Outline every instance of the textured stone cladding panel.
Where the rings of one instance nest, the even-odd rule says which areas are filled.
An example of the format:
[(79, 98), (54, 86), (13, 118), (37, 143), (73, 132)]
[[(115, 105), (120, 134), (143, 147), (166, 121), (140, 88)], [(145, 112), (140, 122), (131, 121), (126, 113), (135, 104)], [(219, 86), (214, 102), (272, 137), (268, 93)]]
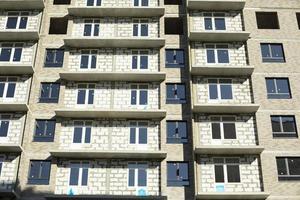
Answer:
[(0, 190), (10, 190), (14, 188), (15, 180), (17, 169), (16, 170), (18, 163), (18, 156), (13, 154), (0, 154), (0, 156), (3, 160), (1, 172), (0, 181)]
[(197, 130), (200, 130), (195, 134), (198, 134), (199, 141), (197, 142), (201, 145), (252, 145), (256, 145), (257, 143), (257, 135), (255, 117), (252, 115), (242, 114), (234, 116), (236, 117), (235, 128), (236, 126), (236, 135), (237, 139), (212, 139), (212, 127), (210, 117), (209, 115), (196, 115), (195, 122), (196, 127), (197, 125)]
[[(81, 55), (82, 50), (73, 50), (70, 52), (69, 63), (69, 71), (90, 71), (92, 70), (104, 72), (133, 72), (138, 70), (132, 70), (132, 57), (134, 49), (119, 48), (115, 49), (108, 49), (102, 48), (104, 49), (95, 50), (97, 53), (96, 58), (97, 56), (97, 63), (95, 69), (80, 69)], [(139, 70), (142, 72), (158, 72), (159, 66), (159, 49), (142, 49), (148, 51), (148, 70)]]
[[(227, 12), (216, 12), (225, 14), (225, 17), (226, 31), (243, 31), (242, 17), (242, 13), (240, 12), (235, 11), (231, 11)], [(190, 12), (190, 19), (192, 26), (192, 30), (195, 31), (205, 31), (204, 20), (204, 13), (211, 13), (209, 12), (204, 12), (198, 10)]]
[[(7, 137), (0, 137), (0, 144), (13, 144), (17, 145), (21, 144), (21, 137), (23, 133), (23, 123), (25, 119), (25, 115), (21, 114), (12, 114), (10, 118), (9, 127)], [(1, 118), (1, 112), (0, 114), (0, 120)]]
[(70, 120), (71, 121), (63, 121), (58, 142), (59, 140), (59, 145), (60, 149), (74, 149), (97, 150), (116, 150), (120, 151), (125, 150), (159, 150), (159, 121), (148, 121), (147, 134), (148, 132), (148, 145), (141, 147), (137, 145), (129, 144), (130, 136), (130, 122), (123, 120), (107, 121), (103, 120), (99, 121), (93, 121), (92, 123), (91, 142), (88, 144), (74, 144), (73, 141), (74, 125), (74, 121)]
[(196, 89), (196, 98), (197, 98), (196, 102), (199, 103), (215, 103), (213, 102), (220, 104), (224, 103), (237, 104), (245, 104), (252, 103), (251, 91), (250, 86), (250, 80), (247, 78), (239, 77), (241, 78), (232, 78), (232, 85), (233, 99), (227, 100), (213, 101), (209, 100), (209, 88), (208, 79), (214, 79), (214, 77), (212, 77), (208, 78), (199, 76), (198, 77), (194, 77), (193, 82), (194, 85)]
[[(101, 5), (101, 7), (133, 7), (133, 0), (102, 0)], [(76, 2), (76, 6), (86, 6), (86, 0), (77, 0)], [(149, 0), (149, 6), (155, 7), (153, 6), (158, 6), (158, 0)]]
[[(229, 61), (229, 63), (225, 64), (224, 63), (220, 64), (220, 65), (225, 66), (223, 65), (232, 66), (243, 66), (247, 65), (247, 61), (245, 45), (243, 43), (237, 42), (235, 43), (228, 43)], [(193, 58), (192, 62), (194, 66), (201, 66), (218, 65), (218, 64), (207, 64), (207, 61), (205, 44), (214, 44), (212, 43), (208, 43), (194, 42), (191, 47), (192, 49), (193, 54)], [(219, 43), (214, 43), (217, 44), (221, 44)]]
[[(96, 20), (100, 20), (99, 36), (95, 37), (102, 38), (123, 37), (133, 37), (133, 21), (135, 18), (124, 17), (122, 18), (105, 17), (101, 18), (97, 18)], [(154, 17), (152, 18), (145, 18), (149, 20), (148, 27), (148, 37), (158, 37), (159, 35), (159, 19)], [(73, 20), (74, 24), (73, 25), (72, 35), (75, 37), (82, 37), (84, 32), (84, 23), (85, 19), (83, 18), (77, 18)]]
[[(15, 77), (17, 78), (15, 90), (14, 97), (12, 98), (0, 98), (0, 102), (5, 103), (10, 103), (8, 102), (15, 103), (27, 103), (27, 101), (26, 99), (28, 95), (27, 93), (29, 85), (30, 80), (29, 76), (23, 75), (25, 76), (18, 76), (20, 77), (13, 76), (15, 79)], [(6, 78), (2, 76), (1, 76), (1, 78)], [(8, 78), (10, 78), (9, 76)]]
[[(41, 13), (36, 11), (25, 11), (23, 12), (27, 12), (30, 14), (28, 15), (27, 28), (25, 29), (21, 29), (21, 31), (38, 31), (39, 20), (40, 18)], [(10, 12), (4, 11), (0, 11), (0, 30), (3, 31), (11, 31), (16, 29), (6, 29), (7, 19), (8, 13)]]
[[(138, 109), (142, 110), (147, 109), (159, 109), (159, 83), (141, 84), (142, 85), (148, 85), (148, 105), (139, 106), (135, 105), (131, 105), (131, 84), (127, 82), (114, 82), (116, 83), (108, 82), (99, 82), (90, 84), (95, 84), (94, 99), (94, 104), (90, 105), (84, 105), (83, 108), (95, 108), (110, 109), (108, 108), (117, 109)], [(65, 95), (64, 98), (65, 106), (69, 108), (78, 107), (82, 107), (77, 104), (78, 83), (70, 82), (66, 85)], [(112, 106), (109, 104), (113, 103)], [(134, 85), (139, 85), (138, 83)]]
[[(71, 187), (75, 194), (90, 195), (94, 194), (105, 195), (136, 195), (137, 187), (128, 187), (128, 164), (132, 162), (118, 160), (94, 160), (90, 161), (90, 165), (88, 177), (88, 186), (69, 186), (70, 166), (69, 161), (59, 161), (57, 168), (56, 180), (55, 189), (55, 194), (67, 194)], [(159, 162), (142, 162), (148, 164), (147, 173), (147, 195), (159, 195), (160, 182), (159, 171), (160, 166)]]
[[(239, 167), (240, 169), (240, 178), (241, 182), (237, 183), (224, 183), (225, 192), (261, 192), (262, 183), (260, 177), (258, 156), (254, 155), (247, 156), (243, 156), (239, 157), (240, 163)], [(214, 164), (213, 157), (200, 157), (199, 159), (198, 166), (201, 173), (200, 179), (200, 183), (199, 187), (201, 192), (216, 192), (216, 185), (215, 181), (214, 168)]]

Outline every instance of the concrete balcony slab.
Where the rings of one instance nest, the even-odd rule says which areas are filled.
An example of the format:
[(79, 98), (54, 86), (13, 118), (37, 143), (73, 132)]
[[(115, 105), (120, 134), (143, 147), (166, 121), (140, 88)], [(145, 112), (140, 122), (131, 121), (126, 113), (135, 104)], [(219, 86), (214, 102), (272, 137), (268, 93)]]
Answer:
[(192, 41), (196, 41), (215, 42), (244, 42), (248, 40), (250, 35), (250, 32), (240, 31), (235, 32), (231, 31), (191, 31), (189, 36), (189, 40)]
[(64, 40), (66, 46), (77, 48), (130, 48), (159, 48), (165, 45), (165, 39), (159, 38), (138, 37), (136, 38), (131, 37), (129, 38), (108, 38), (86, 37), (71, 37), (69, 38)]
[(210, 10), (241, 10), (244, 8), (246, 1), (247, 0), (188, 0), (188, 8), (191, 9)]
[(196, 113), (254, 113), (259, 109), (259, 105), (257, 104), (221, 104), (223, 103), (217, 104), (212, 104), (208, 103), (206, 104), (194, 104), (193, 107), (193, 112)]
[(212, 65), (206, 65), (204, 66), (192, 66), (191, 69), (191, 74), (194, 75), (210, 75), (215, 76), (213, 75), (222, 76), (249, 76), (253, 73), (254, 69), (254, 66), (238, 66)]
[(22, 147), (20, 145), (16, 144), (6, 144), (0, 143), (0, 152), (3, 153), (19, 153), (23, 151)]
[(0, 0), (0, 8), (2, 9), (19, 10), (37, 9), (43, 9), (44, 7), (44, 0)]
[(61, 79), (67, 80), (70, 81), (125, 81), (144, 82), (148, 82), (152, 81), (159, 82), (165, 80), (166, 74), (162, 72), (100, 72), (93, 70), (89, 70), (91, 71), (75, 72), (62, 72), (59, 74)]
[(230, 155), (249, 154), (260, 154), (264, 149), (263, 147), (259, 146), (245, 146), (239, 145), (240, 146), (229, 145), (200, 145), (195, 148), (195, 153), (198, 154), (209, 154), (226, 155)]
[(0, 105), (0, 112), (24, 112), (28, 111), (28, 107), (26, 103), (22, 103), (6, 102), (1, 102)]
[(157, 17), (164, 15), (165, 9), (162, 7), (106, 7), (96, 6), (90, 7), (86, 6), (80, 7), (76, 6), (68, 7), (68, 11), (69, 15), (75, 16), (86, 17), (152, 17), (159, 16)]
[(39, 35), (38, 31), (34, 31), (20, 30), (4, 30), (0, 31), (0, 40), (3, 41), (29, 41), (27, 40), (33, 41), (34, 39), (34, 41), (39, 39)]
[(3, 75), (18, 75), (29, 74), (33, 74), (34, 72), (33, 67), (32, 65), (22, 64), (12, 64), (6, 63), (8, 64), (0, 63), (0, 74)]
[(134, 200), (167, 200), (167, 197), (165, 196), (152, 196), (154, 195), (142, 196), (124, 195), (72, 195), (74, 196), (66, 195), (49, 195), (44, 197), (47, 199), (56, 200), (63, 200), (61, 199), (67, 200), (71, 200), (75, 199), (82, 200), (82, 199), (87, 200), (92, 200), (97, 199), (97, 200), (101, 199), (106, 200), (113, 200), (118, 199), (129, 200), (127, 199)]
[(224, 192), (206, 192), (204, 193), (199, 193), (196, 195), (196, 199), (200, 199), (207, 200), (205, 199), (216, 200), (237, 200), (235, 199), (241, 200), (245, 199), (246, 200), (251, 200), (255, 199), (258, 200), (262, 200), (267, 199), (270, 194), (265, 192), (236, 192), (232, 193)]

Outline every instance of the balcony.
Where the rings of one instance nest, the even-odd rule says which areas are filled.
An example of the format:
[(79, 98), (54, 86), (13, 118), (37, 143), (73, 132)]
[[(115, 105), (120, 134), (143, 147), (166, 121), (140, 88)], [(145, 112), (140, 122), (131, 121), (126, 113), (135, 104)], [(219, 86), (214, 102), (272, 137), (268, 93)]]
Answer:
[(91, 70), (89, 71), (79, 72), (62, 72), (59, 74), (61, 79), (67, 80), (70, 81), (124, 81), (143, 82), (147, 82), (154, 81), (161, 82), (166, 79), (165, 78), (166, 74), (162, 72), (102, 72)]
[(20, 145), (16, 144), (6, 144), (0, 143), (0, 152), (3, 153), (19, 153), (23, 151), (22, 147)]
[(34, 41), (39, 39), (39, 35), (38, 31), (19, 30), (1, 30), (0, 33), (0, 40), (3, 41), (26, 41), (31, 40), (29, 41)]
[(122, 109), (122, 110), (107, 109), (89, 108), (91, 109), (85, 108), (64, 108), (62, 109), (57, 109), (55, 110), (56, 116), (60, 117), (73, 118), (120, 118), (141, 119), (161, 119), (165, 117), (166, 115), (166, 111), (164, 110), (155, 110), (151, 109), (143, 110), (126, 110)]
[(0, 74), (5, 75), (17, 75), (32, 74), (34, 73), (33, 66), (29, 64), (6, 64), (0, 63)]
[(28, 111), (28, 107), (26, 103), (22, 103), (8, 102), (1, 102), (0, 105), (0, 111), (3, 112), (24, 112)]
[(214, 199), (231, 200), (236, 199), (241, 200), (245, 199), (246, 200), (253, 200), (251, 199), (259, 200), (263, 200), (267, 199), (270, 194), (265, 192), (235, 192), (233, 193), (211, 192), (199, 193), (196, 195), (196, 199), (203, 199), (203, 200), (207, 199), (216, 200)]
[(247, 0), (188, 0), (188, 8), (190, 9), (209, 10), (241, 10), (244, 8), (246, 1)]
[(244, 42), (248, 40), (250, 33), (251, 32), (241, 31), (191, 31), (189, 36), (189, 40), (192, 41), (196, 41), (215, 42)]
[(161, 160), (166, 158), (167, 154), (166, 152), (162, 151), (149, 151), (145, 150), (139, 151), (109, 151), (89, 150), (75, 150), (66, 149), (62, 150), (50, 150), (50, 152), (51, 156), (56, 157), (70, 158), (79, 159), (93, 159), (97, 158), (102, 159), (161, 159)]
[(147, 37), (143, 38), (142, 37), (136, 38), (131, 37), (127, 38), (126, 37), (118, 38), (115, 37), (111, 38), (100, 38), (94, 37), (96, 38), (78, 37), (70, 37), (72, 38), (64, 39), (64, 41), (65, 45), (70, 47), (79, 48), (107, 48), (105, 47), (112, 48), (159, 48), (165, 45), (165, 39), (159, 38), (151, 38)]
[(45, 198), (51, 200), (57, 200), (66, 199), (64, 200), (76, 199), (80, 200), (84, 199), (91, 200), (95, 199), (112, 200), (118, 199), (129, 200), (127, 199), (136, 200), (167, 200), (167, 197), (165, 196), (156, 196), (152, 195), (146, 196), (126, 195), (77, 195), (70, 197), (70, 195), (50, 195), (45, 197)]
[(230, 155), (249, 154), (260, 154), (264, 149), (263, 147), (259, 146), (249, 146), (241, 145), (237, 146), (231, 145), (200, 145), (195, 148), (195, 153), (198, 154), (207, 154), (226, 155)]
[(162, 7), (111, 7), (93, 6), (87, 7), (89, 6), (73, 6), (68, 8), (69, 15), (84, 17), (151, 17), (160, 16), (164, 15), (165, 9)]
[(191, 74), (194, 75), (208, 75), (215, 76), (213, 75), (220, 76), (248, 76), (252, 74), (254, 70), (254, 66), (250, 66), (248, 65), (244, 66), (216, 65), (206, 65), (200, 66), (196, 65), (192, 65), (191, 68)]
[(43, 9), (44, 7), (44, 0), (0, 0), (0, 7), (1, 9), (18, 10), (38, 9)]
[(194, 113), (225, 113), (223, 114), (230, 113), (255, 113), (259, 108), (260, 107), (259, 104), (218, 104), (207, 103), (203, 104), (194, 104), (192, 109)]

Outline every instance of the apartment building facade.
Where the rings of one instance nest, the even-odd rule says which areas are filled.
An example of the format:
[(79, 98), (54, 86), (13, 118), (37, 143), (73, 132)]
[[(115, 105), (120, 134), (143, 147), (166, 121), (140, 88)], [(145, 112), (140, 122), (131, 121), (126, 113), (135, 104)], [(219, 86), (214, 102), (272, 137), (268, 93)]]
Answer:
[(299, 69), (300, 3), (296, 0), (185, 0), (0, 0), (0, 199), (44, 200), (49, 199), (152, 199), (190, 200), (195, 199), (240, 199), (295, 200), (300, 199), (300, 154), (297, 122), (300, 116)]

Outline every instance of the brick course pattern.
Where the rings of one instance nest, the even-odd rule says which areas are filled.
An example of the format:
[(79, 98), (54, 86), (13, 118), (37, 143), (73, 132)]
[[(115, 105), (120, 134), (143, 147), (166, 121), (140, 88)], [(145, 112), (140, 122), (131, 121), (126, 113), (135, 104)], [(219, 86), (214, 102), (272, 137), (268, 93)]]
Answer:
[(0, 154), (1, 161), (2, 160), (3, 160), (2, 164), (0, 180), (0, 190), (4, 191), (7, 190), (11, 190), (14, 188), (15, 180), (17, 174), (18, 160), (18, 156), (12, 153), (8, 154)]

